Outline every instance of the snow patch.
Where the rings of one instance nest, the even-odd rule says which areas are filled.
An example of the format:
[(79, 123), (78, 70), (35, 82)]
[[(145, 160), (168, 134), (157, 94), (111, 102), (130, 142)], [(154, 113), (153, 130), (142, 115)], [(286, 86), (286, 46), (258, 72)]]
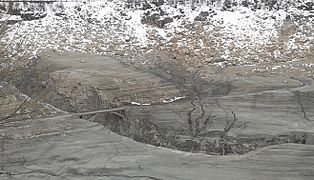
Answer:
[(146, 103), (141, 103), (135, 102), (131, 102), (131, 105), (144, 106), (150, 106), (152, 104)]
[(164, 99), (163, 102), (164, 103), (171, 103), (178, 100), (183, 99), (186, 97), (184, 96), (180, 97), (172, 97), (168, 99)]

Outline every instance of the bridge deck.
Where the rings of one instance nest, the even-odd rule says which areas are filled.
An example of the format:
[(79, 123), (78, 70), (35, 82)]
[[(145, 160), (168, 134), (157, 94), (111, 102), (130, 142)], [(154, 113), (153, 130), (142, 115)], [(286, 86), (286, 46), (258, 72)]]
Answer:
[(112, 112), (123, 111), (126, 109), (123, 107), (119, 108), (107, 109), (95, 111), (85, 112), (79, 113), (75, 113), (73, 114), (77, 116), (88, 115), (102, 113)]

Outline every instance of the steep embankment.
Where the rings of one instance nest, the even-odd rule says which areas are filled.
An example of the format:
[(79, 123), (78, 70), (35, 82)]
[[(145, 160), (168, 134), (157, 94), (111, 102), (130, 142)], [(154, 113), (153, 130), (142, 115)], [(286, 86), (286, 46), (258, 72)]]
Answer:
[(313, 77), (313, 37), (313, 3), (306, 1), (258, 1), (236, 0), (206, 1), (198, 3), (191, 0), (192, 4), (179, 2), (156, 1), (137, 3), (128, 3), (117, 0), (104, 2), (100, 1), (84, 3), (59, 3), (45, 4), (36, 6), (19, 4), (16, 9), (36, 9), (37, 14), (40, 10), (47, 16), (38, 20), (20, 22), (12, 26), (12, 30), (2, 41), (7, 42), (18, 35), (26, 35), (25, 47), (31, 46), (31, 50), (33, 57), (47, 50), (53, 50), (61, 53), (71, 51), (84, 52), (103, 55), (105, 54), (122, 56), (127, 58), (127, 62), (135, 64), (141, 67), (154, 66), (155, 60), (147, 59), (147, 56), (157, 56), (168, 52), (174, 61), (178, 61), (191, 71), (197, 69), (206, 70), (206, 66), (215, 65), (223, 68), (227, 66), (250, 66), (247, 73), (271, 73), (299, 75)]

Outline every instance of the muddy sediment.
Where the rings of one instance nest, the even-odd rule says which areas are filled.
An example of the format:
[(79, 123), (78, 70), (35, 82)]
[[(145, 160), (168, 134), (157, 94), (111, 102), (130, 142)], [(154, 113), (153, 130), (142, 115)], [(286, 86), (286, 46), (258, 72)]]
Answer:
[[(124, 114), (103, 113), (90, 117), (82, 117), (101, 124), (109, 128), (114, 132), (143, 143), (190, 152), (200, 152), (208, 154), (244, 154), (257, 148), (286, 143), (313, 144), (313, 136), (311, 132), (302, 132), (302, 127), (312, 124), (314, 99), (313, 92), (309, 90), (297, 89), (301, 84), (294, 80), (290, 80), (288, 84), (284, 81), (283, 85), (272, 83), (271, 78), (257, 77), (235, 77), (231, 79), (222, 77), (210, 80), (204, 80), (198, 72), (189, 72), (177, 64), (163, 63), (154, 66), (154, 68), (143, 70), (133, 68), (127, 65), (122, 65), (113, 61), (104, 61), (100, 56), (97, 64), (90, 64), (81, 60), (81, 58), (73, 57), (68, 64), (61, 64), (58, 59), (39, 64), (26, 71), (16, 83), (23, 92), (35, 98), (37, 93), (48, 88), (53, 91), (53, 96), (44, 100), (51, 105), (68, 112), (83, 112), (120, 107), (126, 107)], [(110, 67), (119, 71), (119, 75), (112, 77)], [(168, 104), (176, 95), (184, 98)], [(298, 124), (295, 129), (291, 129), (291, 123)], [(251, 88), (249, 94), (241, 90)], [(274, 133), (267, 133), (268, 129), (273, 129)], [(277, 124), (273, 123), (273, 118), (277, 118)], [(104, 69), (96, 69), (103, 65)], [(141, 104), (150, 106), (137, 106)], [(85, 78), (91, 78), (87, 82)], [(137, 81), (131, 81), (133, 77)], [(138, 105), (132, 105), (133, 101)], [(268, 110), (273, 108), (273, 112)]]

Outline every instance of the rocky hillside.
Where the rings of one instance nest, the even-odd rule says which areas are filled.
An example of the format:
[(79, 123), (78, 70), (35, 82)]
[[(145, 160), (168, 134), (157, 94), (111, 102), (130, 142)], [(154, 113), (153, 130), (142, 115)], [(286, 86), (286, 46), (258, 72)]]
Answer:
[(114, 0), (110, 1), (97, 1), (82, 3), (69, 2), (65, 3), (37, 4), (0, 4), (1, 12), (8, 12), (15, 15), (1, 14), (1, 21), (18, 22), (9, 26), (13, 29), (0, 41), (4, 43), (14, 41), (12, 47), (20, 41), (20, 37), (24, 38), (25, 49), (30, 48), (30, 56), (36, 57), (47, 50), (53, 50), (61, 53), (71, 51), (106, 55), (104, 54), (124, 56), (130, 62), (142, 67), (146, 66), (150, 67), (155, 66), (155, 61), (147, 60), (147, 55), (154, 54), (154, 56), (165, 53), (175, 61), (179, 62), (192, 71), (198, 68), (202, 70), (209, 65), (214, 65), (224, 68), (228, 66), (244, 66), (251, 67), (249, 73), (283, 73), (287, 71), (309, 77), (313, 76), (313, 64), (310, 60), (314, 53), (313, 40), (314, 34), (313, 25), (314, 17), (313, 2), (308, 0), (260, 0), (256, 1), (244, 0), (166, 1), (161, 0), (145, 1), (127, 1)]

